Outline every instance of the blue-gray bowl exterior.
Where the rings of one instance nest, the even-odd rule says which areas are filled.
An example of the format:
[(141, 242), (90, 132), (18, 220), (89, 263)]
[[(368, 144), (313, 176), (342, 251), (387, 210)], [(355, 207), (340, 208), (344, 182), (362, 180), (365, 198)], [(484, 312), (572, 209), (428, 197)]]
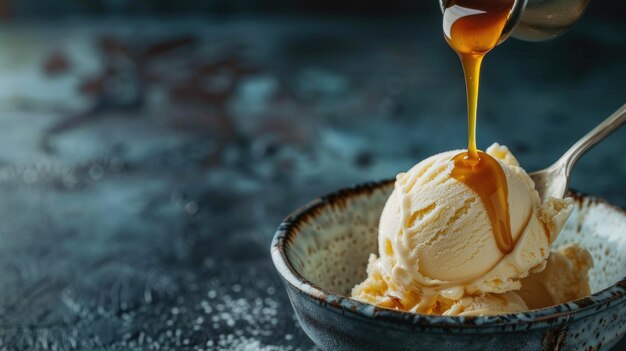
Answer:
[[(575, 193), (569, 193), (576, 201), (576, 209), (564, 231), (572, 234), (560, 241), (564, 243), (578, 241), (591, 252), (596, 265), (592, 274), (612, 277), (619, 276), (608, 283), (592, 279), (592, 289), (599, 291), (588, 297), (565, 304), (524, 313), (478, 317), (454, 317), (419, 315), (377, 307), (348, 298), (350, 287), (364, 278), (368, 252), (375, 243), (376, 228), (355, 238), (349, 229), (331, 235), (349, 236), (348, 243), (356, 245), (365, 238), (371, 243), (369, 248), (361, 247), (358, 259), (347, 257), (362, 273), (358, 274), (344, 268), (345, 279), (331, 279), (325, 285), (317, 283), (330, 273), (328, 267), (319, 274), (307, 269), (311, 264), (310, 256), (317, 254), (308, 245), (315, 247), (325, 246), (324, 236), (336, 226), (350, 226), (350, 221), (365, 221), (362, 228), (371, 228), (393, 187), (393, 181), (366, 184), (343, 190), (315, 200), (286, 218), (277, 231), (271, 246), (273, 261), (285, 284), (290, 301), (305, 332), (322, 350), (579, 350), (609, 350), (626, 334), (626, 254), (626, 212), (599, 199)], [(315, 263), (341, 269), (334, 258), (317, 257)], [(598, 244), (590, 244), (588, 231), (599, 233)], [(619, 232), (602, 239), (613, 228)], [(332, 244), (344, 238), (326, 239)], [(370, 224), (364, 217), (376, 216)], [(311, 241), (304, 245), (299, 240)]]

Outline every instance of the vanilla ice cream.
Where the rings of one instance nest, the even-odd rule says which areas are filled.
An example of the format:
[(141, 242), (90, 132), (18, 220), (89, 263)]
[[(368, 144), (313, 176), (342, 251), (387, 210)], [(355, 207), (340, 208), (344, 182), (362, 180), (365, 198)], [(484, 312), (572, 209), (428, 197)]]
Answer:
[(560, 304), (590, 295), (591, 291), (589, 283), (589, 277), (588, 272), (593, 266), (593, 262), (589, 252), (575, 244), (570, 244), (562, 247), (551, 253), (545, 269), (541, 272), (531, 274), (521, 281), (522, 286), (518, 293), (522, 298), (530, 309), (536, 309)]
[(513, 292), (498, 294), (488, 294), (464, 297), (456, 301), (443, 298), (439, 298), (436, 306), (433, 310), (434, 314), (448, 315), (453, 316), (475, 316), (501, 314), (523, 312), (528, 310), (526, 303), (519, 295)]
[(513, 312), (528, 309), (521, 297), (511, 292), (521, 288), (521, 280), (531, 273), (543, 271), (550, 252), (550, 247), (573, 209), (571, 199), (552, 199), (542, 204), (532, 180), (505, 146), (494, 144), (486, 152), (499, 162), (506, 177), (511, 230), (515, 248), (507, 255), (498, 248), (490, 220), (480, 197), (471, 188), (450, 176), (451, 159), (464, 150), (445, 152), (423, 160), (407, 172), (398, 174), (394, 189), (382, 213), (379, 226), (379, 255), (370, 257), (367, 279), (353, 289), (353, 298), (381, 306), (422, 313), (453, 314), (481, 314)]

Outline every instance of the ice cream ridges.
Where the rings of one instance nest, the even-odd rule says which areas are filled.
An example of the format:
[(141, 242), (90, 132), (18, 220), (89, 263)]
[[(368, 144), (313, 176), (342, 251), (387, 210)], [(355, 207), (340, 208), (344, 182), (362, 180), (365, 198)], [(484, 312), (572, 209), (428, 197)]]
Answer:
[(387, 202), (381, 216), (379, 227), (379, 254), (371, 256), (367, 268), (368, 278), (352, 290), (352, 298), (380, 306), (418, 313), (449, 315), (483, 315), (524, 311), (566, 302), (589, 294), (588, 271), (592, 265), (591, 258), (587, 252), (574, 244), (551, 252), (551, 246), (573, 209), (572, 199), (551, 199), (542, 204), (532, 180), (505, 146), (494, 144), (486, 152), (498, 161), (506, 177), (511, 233), (514, 248), (507, 253), (498, 248), (491, 222), (482, 200), (469, 186), (451, 176), (451, 161), (461, 150), (441, 153), (421, 161), (410, 170), (397, 176), (394, 190)]

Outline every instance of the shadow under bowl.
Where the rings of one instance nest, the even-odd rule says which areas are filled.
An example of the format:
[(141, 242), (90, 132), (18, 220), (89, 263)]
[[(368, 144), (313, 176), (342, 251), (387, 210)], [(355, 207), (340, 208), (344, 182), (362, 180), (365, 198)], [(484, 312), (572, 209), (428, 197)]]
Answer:
[(626, 334), (626, 212), (600, 199), (575, 193), (568, 194), (575, 199), (575, 209), (554, 246), (575, 242), (590, 251), (594, 261), (594, 267), (590, 272), (591, 296), (557, 306), (521, 313), (476, 317), (456, 317), (421, 315), (381, 308), (348, 298), (352, 287), (365, 279), (367, 261), (370, 254), (377, 252), (377, 227), (381, 211), (393, 188), (393, 181), (389, 180), (345, 189), (313, 201), (286, 218), (277, 231), (271, 247), (273, 261), (285, 284), (289, 298), (303, 329), (316, 345), (325, 350), (593, 350), (609, 350)]

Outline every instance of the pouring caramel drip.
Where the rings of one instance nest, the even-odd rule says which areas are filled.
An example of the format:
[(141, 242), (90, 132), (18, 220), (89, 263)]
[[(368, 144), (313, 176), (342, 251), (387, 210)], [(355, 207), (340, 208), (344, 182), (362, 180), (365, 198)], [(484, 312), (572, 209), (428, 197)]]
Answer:
[(485, 55), (499, 43), (504, 28), (515, 0), (449, 0), (444, 12), (443, 27), (446, 40), (459, 56), (464, 70), (467, 94), (468, 116), (468, 151), (455, 156), (452, 161), (453, 165), (451, 176), (469, 186), (481, 199), (486, 209), (491, 222), (496, 242), (500, 251), (506, 254), (513, 250), (513, 239), (511, 234), (507, 184), (505, 175), (499, 163), (492, 157), (485, 153), (478, 150), (476, 146), (476, 118), (481, 64)]
[(477, 151), (478, 159), (471, 158), (466, 152), (460, 153), (453, 158), (454, 166), (451, 171), (451, 176), (469, 186), (481, 199), (488, 214), (492, 227), (497, 245), (501, 252), (505, 253), (510, 253), (513, 248), (513, 239), (511, 233), (509, 208), (508, 203), (508, 189), (505, 174), (497, 160), (482, 151)]

